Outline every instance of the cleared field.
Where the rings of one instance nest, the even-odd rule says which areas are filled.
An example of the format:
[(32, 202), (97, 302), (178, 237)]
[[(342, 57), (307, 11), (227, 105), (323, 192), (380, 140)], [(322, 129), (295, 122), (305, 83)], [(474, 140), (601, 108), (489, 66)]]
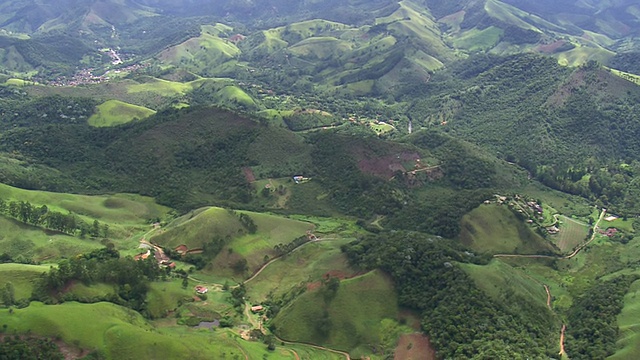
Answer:
[(494, 253), (533, 254), (555, 252), (553, 246), (546, 240), (536, 233), (525, 223), (517, 218), (508, 207), (491, 204), (489, 205), (482, 205), (463, 217), (461, 224), (462, 231), (459, 236), (460, 241), (465, 245), (477, 251), (485, 253)]
[(342, 281), (334, 297), (327, 302), (324, 297), (322, 288), (302, 294), (291, 304), (282, 310), (274, 320), (279, 336), (286, 340), (318, 344), (333, 348), (351, 352), (355, 357), (357, 353), (362, 356), (366, 355), (364, 347), (382, 343), (384, 334), (383, 324), (395, 321), (399, 317), (399, 312), (396, 295), (391, 281), (379, 271), (375, 271), (362, 276)]
[(135, 119), (142, 120), (156, 113), (155, 111), (141, 106), (131, 104), (117, 100), (110, 100), (98, 106), (97, 106), (95, 114), (91, 116), (88, 120), (89, 125), (97, 127), (105, 127), (114, 126), (130, 122)]
[(247, 296), (252, 302), (259, 303), (265, 300), (267, 295), (272, 292), (275, 297), (285, 293), (293, 287), (302, 283), (308, 283), (319, 282), (326, 273), (350, 277), (356, 273), (350, 269), (346, 258), (340, 249), (341, 245), (349, 242), (351, 240), (341, 239), (336, 240), (312, 243), (305, 245), (291, 254), (272, 263), (253, 280), (247, 284)]
[(560, 250), (564, 253), (568, 253), (587, 240), (587, 236), (589, 231), (589, 227), (588, 225), (565, 216), (559, 216), (559, 220), (561, 221), (559, 234), (553, 236), (554, 241)]
[(619, 350), (613, 355), (608, 358), (612, 360), (635, 359), (640, 358), (640, 281), (635, 281), (631, 286), (624, 298), (624, 306), (621, 313), (618, 316), (617, 321), (620, 331), (617, 343)]

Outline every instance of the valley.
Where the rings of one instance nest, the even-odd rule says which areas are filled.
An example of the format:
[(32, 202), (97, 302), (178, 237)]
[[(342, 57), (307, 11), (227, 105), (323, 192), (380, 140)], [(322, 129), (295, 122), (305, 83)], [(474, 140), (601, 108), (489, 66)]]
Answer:
[(635, 297), (640, 279), (640, 141), (640, 45), (640, 8), (634, 1), (404, 0), (295, 1), (111, 0), (0, 0), (0, 358), (15, 359), (397, 359), (635, 359), (640, 352)]

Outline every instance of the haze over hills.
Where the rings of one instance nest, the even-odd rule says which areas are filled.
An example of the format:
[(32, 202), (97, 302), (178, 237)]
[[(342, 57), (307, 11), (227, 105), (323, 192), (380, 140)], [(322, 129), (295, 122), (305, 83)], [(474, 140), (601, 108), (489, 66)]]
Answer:
[[(61, 351), (85, 359), (423, 359), (634, 359), (640, 357), (636, 291), (640, 285), (640, 51), (640, 6), (633, 1), (405, 0), (218, 0), (27, 0), (0, 0), (0, 325), (0, 356), (61, 358)], [(86, 317), (96, 318), (87, 331)]]

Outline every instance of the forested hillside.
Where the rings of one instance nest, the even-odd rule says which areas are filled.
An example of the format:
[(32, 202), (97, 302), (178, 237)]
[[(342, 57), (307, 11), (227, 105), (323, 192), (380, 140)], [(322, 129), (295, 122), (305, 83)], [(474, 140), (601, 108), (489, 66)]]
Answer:
[(636, 315), (640, 248), (640, 42), (640, 7), (634, 1), (406, 0), (239, 0), (57, 0), (0, 1), (0, 324), (0, 358), (23, 359), (31, 346), (35, 357), (102, 359), (429, 359), (634, 359), (640, 357)]

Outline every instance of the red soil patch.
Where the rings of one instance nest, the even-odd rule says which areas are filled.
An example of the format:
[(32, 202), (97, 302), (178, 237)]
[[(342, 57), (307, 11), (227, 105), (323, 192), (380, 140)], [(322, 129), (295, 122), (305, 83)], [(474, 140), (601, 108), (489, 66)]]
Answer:
[(405, 169), (403, 163), (414, 162), (420, 159), (420, 155), (414, 152), (410, 153), (406, 152), (395, 155), (390, 155), (382, 157), (363, 159), (359, 161), (358, 166), (362, 172), (386, 179), (389, 179), (393, 177), (397, 171), (402, 171), (402, 172), (413, 169)]
[(554, 53), (567, 42), (563, 41), (565, 40), (559, 40), (549, 44), (538, 45), (537, 50), (545, 54), (552, 54)]
[(242, 170), (244, 174), (247, 181), (247, 182), (252, 183), (256, 181), (256, 179), (254, 174), (251, 168), (247, 167), (244, 167)]
[(414, 334), (402, 335), (395, 350), (394, 360), (435, 360), (437, 359), (435, 350), (431, 344), (428, 337), (423, 334)]
[(438, 22), (443, 22), (445, 23), (453, 21), (454, 22), (461, 22), (466, 14), (466, 10), (462, 10), (457, 12), (443, 17), (439, 19), (438, 18)]

